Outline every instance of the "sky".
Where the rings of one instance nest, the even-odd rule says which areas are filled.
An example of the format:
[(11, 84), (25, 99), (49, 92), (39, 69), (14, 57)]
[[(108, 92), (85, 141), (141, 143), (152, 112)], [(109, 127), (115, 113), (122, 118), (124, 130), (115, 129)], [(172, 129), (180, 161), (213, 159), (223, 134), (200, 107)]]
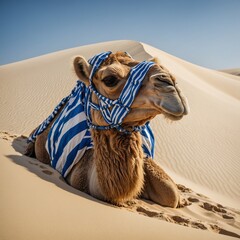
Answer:
[(146, 43), (173, 55), (198, 65), (214, 69), (240, 68), (240, 0), (115, 0), (4, 0), (0, 0), (0, 65), (6, 64), (57, 51), (94, 43), (116, 40), (134, 40)]

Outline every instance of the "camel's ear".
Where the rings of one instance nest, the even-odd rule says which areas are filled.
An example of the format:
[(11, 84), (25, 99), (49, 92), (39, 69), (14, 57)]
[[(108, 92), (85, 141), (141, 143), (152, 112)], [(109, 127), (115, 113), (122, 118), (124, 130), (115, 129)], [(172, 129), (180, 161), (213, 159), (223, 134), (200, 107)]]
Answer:
[(153, 62), (157, 64), (164, 70), (168, 72), (169, 72), (169, 70), (161, 64), (160, 60), (156, 57), (152, 57), (154, 58), (149, 58), (151, 59), (147, 60)]
[(81, 81), (85, 82), (85, 84), (89, 85), (89, 77), (91, 72), (91, 68), (92, 68), (90, 64), (86, 61), (84, 57), (80, 56), (79, 56), (74, 59), (74, 68), (75, 72)]
[(158, 58), (154, 57), (152, 58), (151, 58), (147, 61), (155, 62), (155, 63), (160, 65), (160, 62)]

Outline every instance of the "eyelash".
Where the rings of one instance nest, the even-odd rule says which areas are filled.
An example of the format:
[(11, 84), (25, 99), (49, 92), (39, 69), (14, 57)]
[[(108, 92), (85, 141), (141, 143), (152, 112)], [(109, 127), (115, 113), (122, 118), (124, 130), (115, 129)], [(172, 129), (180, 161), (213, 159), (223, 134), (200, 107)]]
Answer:
[(116, 77), (112, 76), (107, 76), (109, 77), (106, 77), (102, 80), (107, 87), (113, 87), (117, 85), (119, 81)]

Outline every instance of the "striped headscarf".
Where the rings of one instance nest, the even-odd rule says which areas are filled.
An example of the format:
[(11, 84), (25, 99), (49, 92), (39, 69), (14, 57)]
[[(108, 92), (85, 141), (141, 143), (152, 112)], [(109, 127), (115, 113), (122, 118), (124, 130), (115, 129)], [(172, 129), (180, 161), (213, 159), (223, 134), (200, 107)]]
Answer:
[[(145, 61), (141, 62), (131, 69), (129, 76), (125, 85), (118, 99), (114, 100), (108, 98), (99, 93), (95, 87), (93, 81), (93, 77), (96, 72), (99, 68), (101, 64), (112, 52), (105, 52), (97, 55), (90, 59), (89, 62), (92, 67), (89, 81), (90, 79), (89, 91), (87, 95), (86, 108), (86, 113), (90, 127), (97, 129), (106, 129), (115, 128), (122, 132), (128, 133), (121, 125), (126, 115), (130, 112), (131, 108), (130, 108), (137, 94), (146, 75), (148, 71), (154, 64), (153, 62), (149, 62)], [(108, 126), (97, 126), (92, 123), (91, 114), (91, 108), (101, 111), (101, 113), (104, 119), (108, 124)], [(99, 104), (96, 104), (91, 101), (91, 96), (94, 91), (99, 100)], [(138, 131), (141, 129), (138, 127), (134, 127), (133, 130)], [(113, 108), (110, 110), (111, 106)]]
[[(116, 128), (120, 131), (128, 132), (120, 126), (124, 118), (130, 110), (130, 107), (136, 95), (147, 72), (154, 63), (150, 62), (142, 62), (133, 68), (120, 96), (118, 100), (113, 100), (106, 98), (97, 91), (93, 84), (92, 80), (94, 75), (104, 60), (108, 57), (111, 52), (107, 52), (96, 55), (88, 61), (92, 65), (92, 69), (90, 77), (90, 85), (88, 88), (82, 81), (77, 81), (77, 84), (68, 97), (63, 98), (61, 102), (57, 105), (52, 113), (35, 131), (28, 139), (29, 142), (35, 142), (37, 136), (43, 132), (48, 127), (51, 122), (55, 119), (49, 132), (46, 144), (46, 149), (49, 154), (51, 161), (51, 165), (63, 175), (63, 177), (66, 177), (73, 167), (81, 158), (87, 149), (93, 148), (94, 146), (89, 128), (106, 129)], [(154, 137), (148, 121), (144, 126), (135, 127), (133, 131), (139, 131), (142, 137), (143, 149), (147, 157), (153, 157), (154, 151)], [(100, 110), (109, 126), (97, 126), (92, 124), (91, 120), (90, 109)], [(99, 101), (99, 105), (95, 104), (91, 102), (91, 95), (93, 91), (98, 97)], [(113, 106), (112, 111), (109, 110), (109, 106)], [(57, 119), (55, 118), (58, 113)]]

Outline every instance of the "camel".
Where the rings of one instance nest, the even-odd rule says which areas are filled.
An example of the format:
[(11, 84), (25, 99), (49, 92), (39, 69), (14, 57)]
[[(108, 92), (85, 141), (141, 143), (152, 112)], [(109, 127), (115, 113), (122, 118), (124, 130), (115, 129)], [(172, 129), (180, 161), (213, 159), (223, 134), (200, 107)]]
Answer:
[[(154, 58), (149, 60), (152, 64), (143, 79), (143, 80), (127, 114), (122, 121), (120, 127), (107, 128), (109, 124), (104, 117), (101, 111), (91, 108), (90, 110), (92, 125), (106, 127), (105, 129), (91, 127), (90, 132), (94, 147), (86, 150), (84, 154), (65, 177), (66, 182), (73, 187), (79, 190), (87, 193), (99, 199), (113, 204), (120, 205), (132, 201), (138, 197), (148, 199), (163, 206), (175, 208), (181, 204), (180, 195), (177, 186), (164, 170), (150, 157), (145, 155), (142, 146), (142, 141), (141, 134), (134, 128), (138, 126), (143, 126), (157, 115), (162, 114), (168, 119), (173, 121), (179, 120), (188, 113), (188, 106), (187, 101), (179, 88), (173, 75), (164, 67), (159, 63), (158, 59)], [(92, 103), (98, 105), (100, 101), (96, 92), (105, 97), (114, 101), (118, 99), (127, 81), (132, 69), (140, 63), (124, 52), (118, 52), (114, 53), (110, 53), (95, 72), (92, 72), (93, 67), (83, 56), (77, 56), (74, 60), (73, 64), (75, 72), (80, 81), (88, 87), (92, 83), (96, 90), (91, 96)], [(42, 163), (50, 164), (52, 159), (46, 149), (47, 139), (52, 126), (58, 117), (58, 113), (43, 132), (37, 136), (35, 142), (30, 142), (26, 150), (26, 155), (30, 156), (34, 156)], [(65, 105), (63, 105), (59, 111), (63, 111)], [(110, 106), (109, 111), (115, 107)]]

